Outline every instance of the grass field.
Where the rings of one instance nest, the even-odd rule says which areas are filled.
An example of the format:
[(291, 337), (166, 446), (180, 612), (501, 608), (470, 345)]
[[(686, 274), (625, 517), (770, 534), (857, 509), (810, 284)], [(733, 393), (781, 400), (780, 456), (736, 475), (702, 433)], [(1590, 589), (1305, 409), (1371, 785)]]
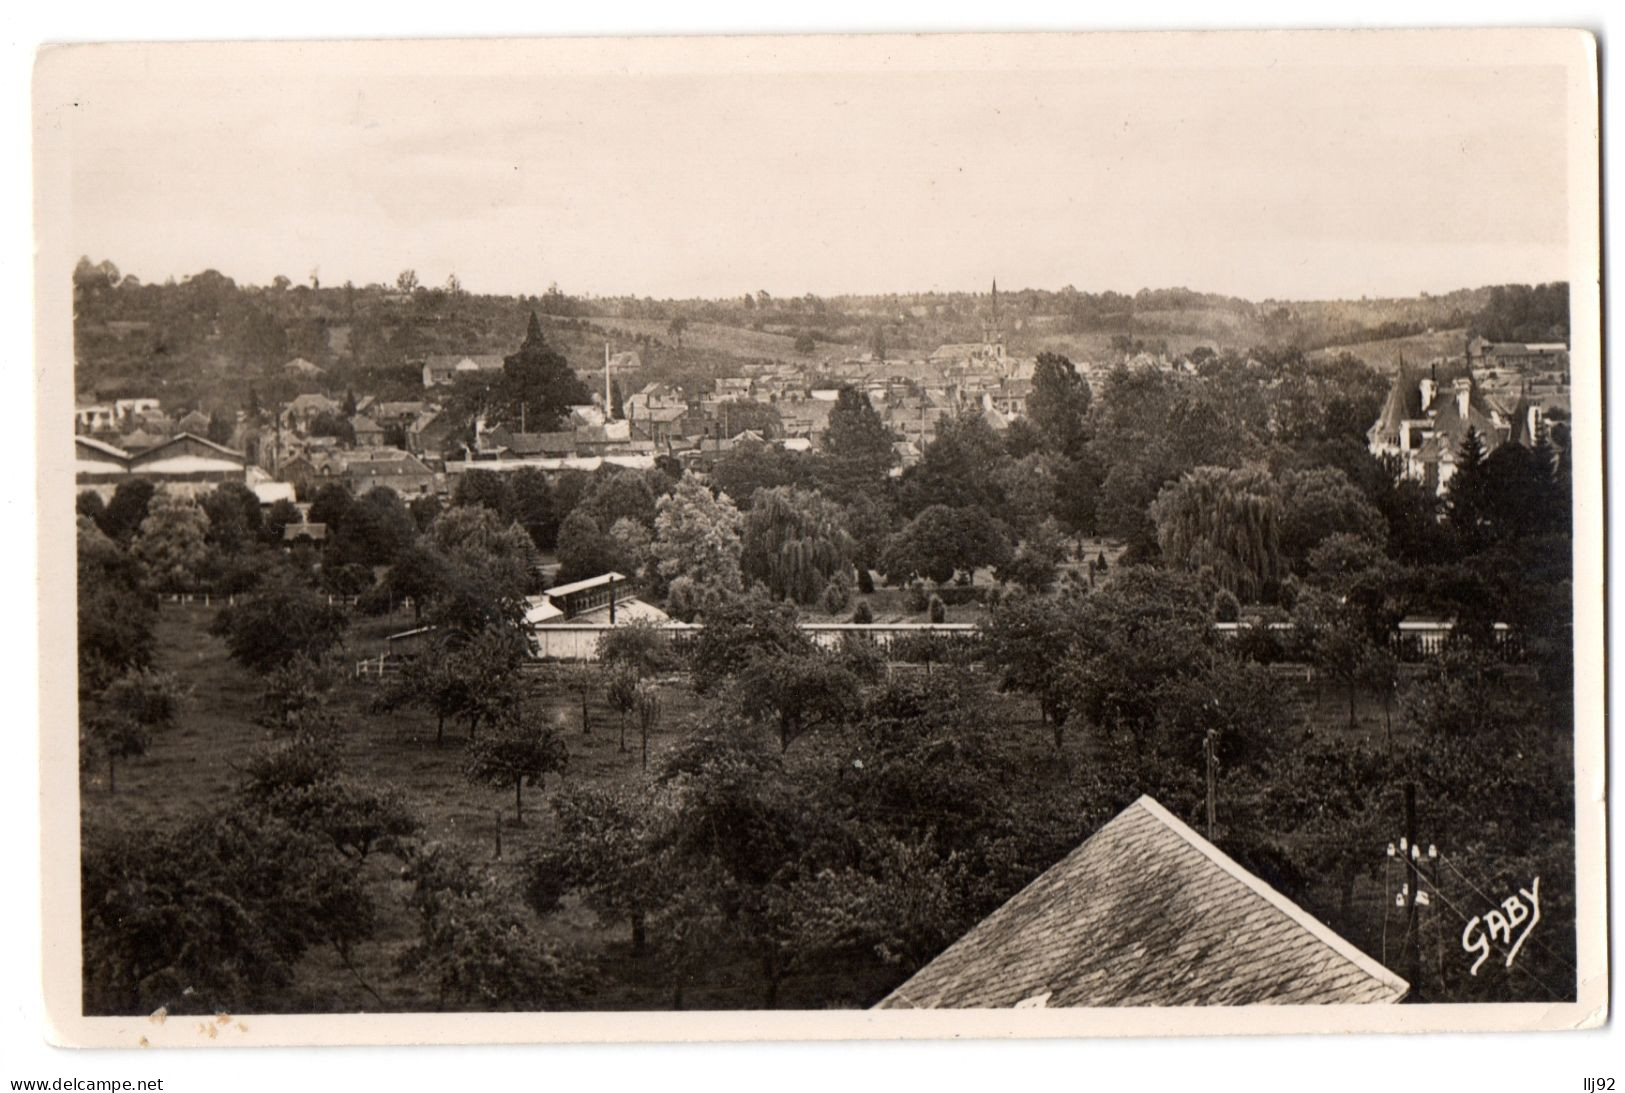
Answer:
[[(686, 349), (715, 353), (746, 359), (766, 358), (790, 361), (810, 361), (815, 355), (800, 354), (795, 349), (795, 336), (707, 322), (693, 322), (683, 331), (682, 346)], [(606, 333), (618, 330), (647, 335), (671, 345), (676, 345), (676, 338), (668, 332), (669, 321), (660, 319), (604, 318), (583, 320)]]
[(1316, 352), (1311, 356), (1328, 358), (1344, 353), (1350, 354), (1364, 361), (1373, 368), (1385, 372), (1397, 372), (1401, 356), (1409, 366), (1422, 365), (1438, 357), (1461, 355), (1465, 349), (1465, 330), (1451, 329), (1404, 337), (1330, 347)]
[[(533, 676), (538, 701), (562, 732), (572, 753), (567, 773), (526, 794), (525, 821), (516, 824), (512, 792), (470, 785), (462, 773), (464, 739), (450, 726), (444, 746), (436, 746), (434, 720), (419, 712), (372, 713), (375, 685), (348, 678), (336, 688), (332, 704), (344, 728), (343, 763), (348, 774), (398, 787), (425, 823), (425, 840), (462, 843), (497, 873), (518, 879), (526, 856), (553, 836), (555, 820), (547, 802), (563, 781), (596, 785), (631, 784), (643, 778), (635, 731), (628, 731), (628, 751), (619, 750), (619, 722), (598, 695), (588, 705), (589, 732), (583, 732), (579, 695), (545, 692), (544, 674)], [(223, 643), (206, 632), (214, 611), (197, 606), (165, 605), (158, 629), (161, 667), (175, 673), (192, 692), (175, 727), (157, 739), (146, 756), (120, 765), (117, 793), (108, 793), (104, 771), (85, 773), (80, 809), (86, 822), (139, 830), (170, 830), (195, 812), (227, 802), (235, 790), (240, 763), (272, 733), (254, 723), (260, 688), (258, 680), (228, 658)], [(394, 969), (398, 954), (413, 941), (415, 925), (403, 901), (407, 893), (394, 858), (374, 854), (365, 865), (379, 901), (378, 934), (358, 950), (353, 973), (330, 952), (311, 952), (301, 967), (299, 992), (285, 1002), (294, 1011), (377, 1011), (378, 1007), (362, 980), (393, 1010), (423, 1009), (432, 1001)], [(584, 1005), (604, 1009), (664, 1008), (671, 999), (638, 975), (625, 928), (604, 929), (586, 910), (569, 903), (542, 921), (551, 937), (602, 953), (596, 991)], [(1040, 771), (1057, 762), (1087, 762), (1105, 745), (1093, 732), (1068, 731), (1064, 758), (1056, 755), (1031, 699), (1002, 695), (992, 707), (1003, 722), (1007, 762)], [(1382, 706), (1369, 696), (1362, 697), (1357, 728), (1349, 730), (1345, 696), (1337, 687), (1296, 687), (1294, 739), (1307, 730), (1380, 738), (1385, 731)], [(753, 965), (711, 967), (705, 983), (690, 990), (685, 1003), (696, 1008), (759, 1005), (759, 980)], [(651, 743), (651, 766), (697, 723), (701, 701), (682, 683), (667, 682), (662, 696), (666, 713)], [(410, 625), (410, 615), (358, 621), (352, 632), (352, 653), (376, 645), (381, 634)], [(835, 745), (815, 736), (794, 746), (786, 758), (791, 767), (831, 762)], [(781, 989), (782, 1004), (830, 1000), (830, 983), (791, 979)], [(889, 987), (889, 983), (851, 983), (851, 1005)], [(503, 856), (495, 857), (499, 832)]]

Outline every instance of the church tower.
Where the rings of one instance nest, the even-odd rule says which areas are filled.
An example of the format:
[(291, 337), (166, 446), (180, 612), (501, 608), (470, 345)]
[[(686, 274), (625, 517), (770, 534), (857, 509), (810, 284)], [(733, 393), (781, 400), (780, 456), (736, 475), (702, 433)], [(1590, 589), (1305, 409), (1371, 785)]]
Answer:
[(1006, 357), (1003, 331), (999, 316), (997, 281), (995, 277), (992, 281), (990, 316), (983, 324), (983, 354), (986, 358), (1003, 363)]

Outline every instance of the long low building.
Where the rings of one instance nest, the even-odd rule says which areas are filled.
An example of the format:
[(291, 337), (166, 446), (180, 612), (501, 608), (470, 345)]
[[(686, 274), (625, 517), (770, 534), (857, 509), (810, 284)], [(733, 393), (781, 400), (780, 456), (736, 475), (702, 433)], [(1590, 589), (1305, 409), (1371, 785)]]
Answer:
[(655, 456), (651, 454), (638, 454), (583, 456), (518, 459), (462, 460), (446, 460), (445, 472), (449, 482), (459, 476), (472, 471), (489, 471), (505, 473), (527, 468), (553, 473), (569, 470), (578, 470), (590, 473), (606, 466), (624, 469), (645, 470), (655, 467)]
[(246, 485), (248, 465), (245, 454), (190, 433), (182, 433), (149, 449), (133, 454), (106, 442), (83, 436), (75, 436), (75, 485), (79, 491), (91, 490), (107, 498), (125, 481), (144, 480), (187, 495), (206, 492), (223, 483), (234, 482)]

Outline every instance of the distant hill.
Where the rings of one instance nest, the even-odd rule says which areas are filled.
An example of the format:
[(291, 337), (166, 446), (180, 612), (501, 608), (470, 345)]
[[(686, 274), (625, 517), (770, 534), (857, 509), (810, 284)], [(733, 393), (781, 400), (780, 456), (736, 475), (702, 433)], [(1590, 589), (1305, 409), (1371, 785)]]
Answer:
[[(1179, 355), (1200, 346), (1222, 349), (1301, 349), (1318, 357), (1347, 351), (1380, 368), (1459, 351), (1469, 330), (1502, 339), (1549, 340), (1567, 337), (1566, 285), (1481, 288), (1418, 298), (1258, 302), (1182, 289), (1143, 290), (1133, 295), (1036, 290), (989, 292), (774, 298), (760, 292), (722, 300), (572, 297), (553, 287), (540, 296), (478, 296), (448, 288), (296, 285), (241, 286), (212, 269), (175, 284), (145, 284), (111, 265), (85, 260), (75, 272), (75, 383), (80, 394), (103, 398), (156, 394), (168, 405), (226, 409), (286, 400), (303, 390), (402, 397), (422, 388), (415, 362), (432, 353), (510, 353), (519, 345), (531, 310), (539, 313), (547, 339), (580, 371), (598, 370), (606, 340), (616, 350), (637, 350), (648, 379), (699, 384), (753, 362), (780, 362), (814, 368), (823, 360), (883, 350), (892, 357), (924, 357), (941, 344), (979, 341), (996, 321), (1012, 354), (1026, 356), (1049, 350), (1099, 364), (1142, 349)], [(296, 357), (315, 363), (320, 373), (291, 375), (283, 366)]]

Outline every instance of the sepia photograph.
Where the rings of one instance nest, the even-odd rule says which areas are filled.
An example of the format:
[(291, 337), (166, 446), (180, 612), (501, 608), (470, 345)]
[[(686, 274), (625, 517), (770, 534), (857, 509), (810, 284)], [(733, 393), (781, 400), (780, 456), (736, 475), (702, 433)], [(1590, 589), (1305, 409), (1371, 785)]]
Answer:
[(1596, 43), (1583, 31), (1475, 31), (766, 37), (60, 45), (39, 52), (34, 77), (46, 992), (56, 1039), (93, 1046), (439, 1041), (919, 1037), (1584, 1027), (1606, 1020), (1608, 975), (1603, 797), (1602, 386)]

